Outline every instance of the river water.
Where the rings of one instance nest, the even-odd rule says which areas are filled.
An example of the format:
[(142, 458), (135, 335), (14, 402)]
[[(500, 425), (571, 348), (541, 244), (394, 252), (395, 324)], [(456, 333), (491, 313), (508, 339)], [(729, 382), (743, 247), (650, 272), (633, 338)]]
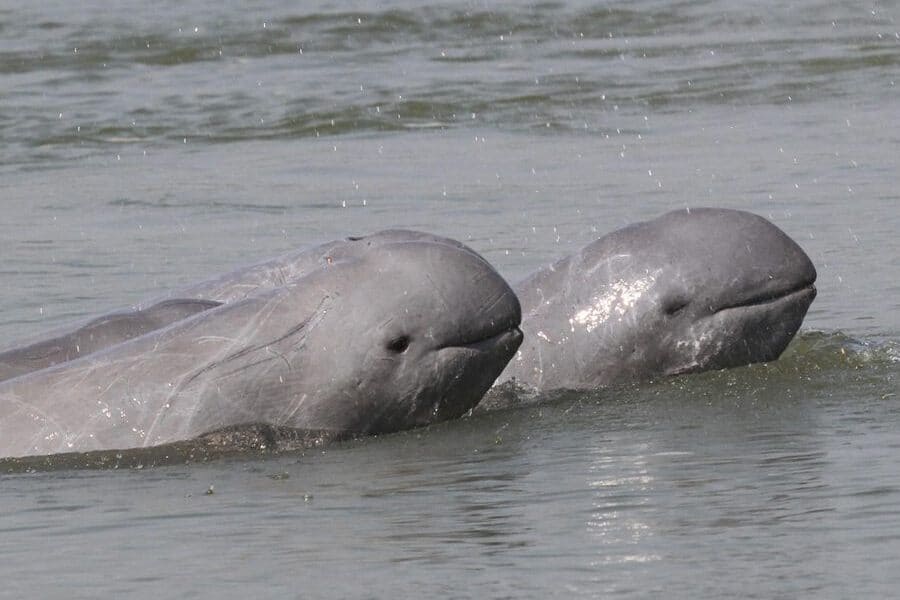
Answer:
[(900, 242), (900, 8), (896, 3), (683, 1), (496, 3), (345, 2), (299, 4), (271, 1), (201, 7), (189, 2), (0, 2), (0, 345), (303, 245), (390, 227), (419, 228), (461, 239), (485, 255), (512, 281), (622, 225), (686, 206), (711, 205), (746, 209), (768, 217), (804, 246), (819, 270), (818, 294), (798, 338), (779, 362), (547, 399), (515, 409), (488, 411), (426, 429), (297, 452), (236, 456), (160, 465), (139, 458), (117, 468), (86, 469), (76, 461), (46, 469), (4, 465), (0, 488), (0, 598), (187, 597), (710, 598), (891, 597), (900, 586)]

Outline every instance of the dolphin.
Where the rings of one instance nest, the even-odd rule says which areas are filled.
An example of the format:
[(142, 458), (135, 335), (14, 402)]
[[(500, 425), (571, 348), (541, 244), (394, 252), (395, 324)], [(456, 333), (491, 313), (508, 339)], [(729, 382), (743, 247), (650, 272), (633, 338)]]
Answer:
[(670, 212), (650, 221), (636, 223), (606, 235), (573, 254), (532, 274), (514, 287), (522, 305), (524, 342), (497, 382), (511, 381), (530, 390), (581, 389), (776, 360), (792, 339), (816, 295), (816, 271), (808, 256), (792, 239), (766, 219), (748, 212), (714, 208), (693, 208)]
[(0, 458), (146, 447), (193, 439), (218, 431), (261, 424), (274, 427), (356, 434), (386, 433), (459, 417), (474, 407), (521, 344), (521, 310), (513, 290), (483, 258), (460, 243), (425, 234), (377, 235), (340, 242), (308, 263), (313, 266), (284, 280), (277, 277), (252, 292), (214, 303), (162, 327), (50, 367), (15, 376), (0, 383)]

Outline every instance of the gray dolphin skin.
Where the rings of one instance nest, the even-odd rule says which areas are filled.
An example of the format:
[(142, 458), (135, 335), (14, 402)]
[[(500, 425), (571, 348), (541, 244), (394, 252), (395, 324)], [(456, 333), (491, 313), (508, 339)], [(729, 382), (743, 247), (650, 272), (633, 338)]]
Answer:
[(181, 300), (165, 300), (143, 309), (121, 311), (102, 316), (77, 327), (74, 331), (68, 331), (55, 335), (46, 336), (42, 339), (5, 352), (0, 352), (0, 381), (69, 361), (158, 329), (197, 313), (218, 306), (219, 302), (200, 300), (185, 299)]
[(163, 296), (89, 320), (66, 324), (32, 339), (17, 341), (9, 349), (0, 351), (0, 381), (68, 361), (125, 341), (171, 324), (193, 314), (223, 304), (243, 299), (261, 290), (270, 289), (296, 281), (313, 272), (324, 268), (333, 261), (357, 257), (382, 245), (416, 241), (444, 244), (475, 254), (473, 250), (455, 240), (423, 232), (407, 230), (384, 230), (365, 237), (352, 237), (290, 252), (278, 257), (239, 268), (219, 276), (169, 292)]
[(575, 254), (537, 272), (515, 286), (523, 311), (524, 344), (497, 381), (515, 380), (518, 385), (537, 390), (597, 388), (618, 383), (776, 360), (796, 333), (815, 295), (816, 270), (808, 257), (792, 239), (763, 217), (736, 210), (700, 208), (674, 211), (650, 221), (633, 224), (598, 239)]
[(297, 280), (316, 270), (324, 269), (330, 262), (356, 258), (381, 246), (412, 242), (443, 244), (470, 253), (483, 260), (474, 250), (453, 239), (413, 230), (387, 229), (362, 237), (354, 236), (287, 253), (279, 257), (236, 269), (223, 275), (172, 291), (162, 298), (155, 299), (149, 302), (154, 305), (164, 299), (181, 298), (227, 303), (244, 298), (261, 290), (277, 287)]
[[(189, 299), (199, 311), (163, 327), (59, 364), (0, 382), (0, 457), (14, 457), (154, 446), (194, 438), (223, 429), (260, 424), (298, 429), (360, 434), (392, 432), (461, 416), (478, 402), (522, 343), (520, 306), (513, 291), (483, 258), (457, 242), (415, 232), (392, 232), (322, 246), (308, 254), (308, 266), (287, 274), (273, 261), (236, 272), (229, 286), (227, 276), (193, 290), (211, 297)], [(249, 293), (247, 273), (264, 273)], [(79, 334), (81, 327), (53, 338)]]

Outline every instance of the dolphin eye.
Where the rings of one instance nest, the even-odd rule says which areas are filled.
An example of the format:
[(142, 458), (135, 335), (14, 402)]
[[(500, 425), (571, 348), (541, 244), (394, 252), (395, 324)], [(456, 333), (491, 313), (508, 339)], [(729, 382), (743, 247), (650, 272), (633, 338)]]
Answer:
[(347, 240), (348, 241), (353, 242), (361, 240), (365, 238), (361, 236), (350, 236), (346, 238)]
[(681, 312), (690, 303), (682, 297), (674, 297), (667, 300), (663, 303), (662, 309), (665, 315), (670, 316), (674, 316)]
[(386, 346), (388, 350), (395, 353), (400, 354), (406, 351), (409, 346), (410, 342), (410, 337), (403, 335), (397, 337), (390, 340)]

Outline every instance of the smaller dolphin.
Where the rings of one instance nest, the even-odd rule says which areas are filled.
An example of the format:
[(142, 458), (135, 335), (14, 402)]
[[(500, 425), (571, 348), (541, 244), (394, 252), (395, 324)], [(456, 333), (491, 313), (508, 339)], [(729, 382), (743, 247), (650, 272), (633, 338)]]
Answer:
[(606, 235), (576, 253), (532, 274), (515, 287), (522, 305), (525, 342), (497, 381), (512, 381), (536, 390), (594, 388), (629, 381), (738, 366), (777, 359), (796, 333), (815, 295), (816, 270), (805, 252), (781, 230), (760, 216), (737, 210), (698, 208), (674, 211), (650, 221), (636, 223)]
[[(510, 287), (482, 257), (457, 242), (424, 234), (354, 239), (311, 261), (309, 272), (265, 285), (224, 304), (203, 305), (197, 298), (186, 301), (199, 311), (147, 333), (46, 368), (0, 382), (0, 458), (153, 446), (195, 438), (211, 432), (252, 425), (358, 434), (391, 432), (461, 416), (479, 401), (521, 343), (519, 303)], [(105, 321), (107, 340), (129, 319)], [(81, 327), (66, 335), (83, 335)]]

